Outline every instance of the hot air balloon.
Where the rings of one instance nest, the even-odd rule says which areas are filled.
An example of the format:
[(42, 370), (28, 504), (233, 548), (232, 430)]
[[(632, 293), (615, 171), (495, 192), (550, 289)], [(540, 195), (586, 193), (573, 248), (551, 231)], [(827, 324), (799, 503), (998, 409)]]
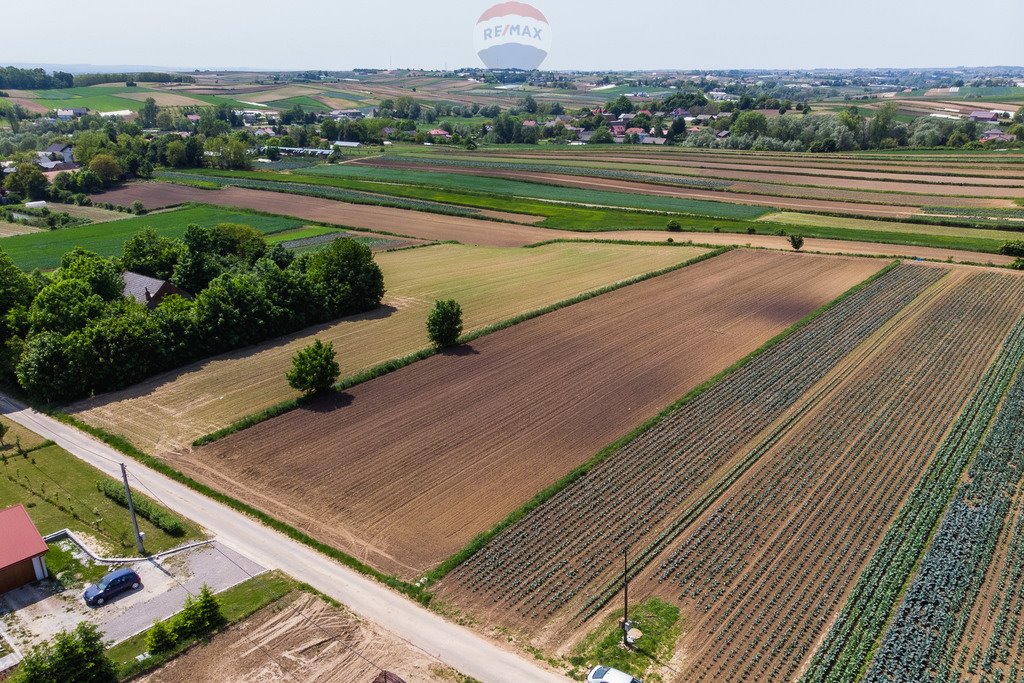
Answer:
[(537, 69), (546, 57), (551, 43), (551, 29), (545, 17), (539, 10), (525, 3), (511, 1), (497, 4), (485, 11), (478, 20), (475, 27), (474, 42), (479, 57), (489, 69), (515, 69), (530, 70)]

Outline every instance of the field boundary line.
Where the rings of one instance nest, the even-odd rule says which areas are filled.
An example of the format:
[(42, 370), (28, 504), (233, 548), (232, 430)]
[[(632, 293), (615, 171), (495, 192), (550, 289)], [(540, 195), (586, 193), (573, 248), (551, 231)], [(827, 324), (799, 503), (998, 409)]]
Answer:
[[(459, 336), (458, 344), (466, 344), (487, 335), (506, 329), (515, 325), (622, 288), (696, 264), (735, 249), (735, 246), (707, 247), (711, 251), (670, 266), (631, 277), (506, 319)], [(195, 439), (192, 443), (193, 448), (206, 445), (302, 406), (313, 399), (300, 396), (280, 402), (261, 411), (244, 417), (227, 426)], [(401, 357), (385, 361), (341, 380), (333, 385), (332, 390), (339, 393), (355, 386), (400, 369), (441, 352), (433, 346), (424, 348)], [(690, 243), (653, 243), (657, 246), (684, 247), (704, 246)], [(574, 243), (580, 240), (563, 240), (569, 243)], [(632, 242), (622, 242), (631, 245), (643, 244)]]
[(896, 260), (796, 322), (758, 348), (702, 383), (623, 436), (606, 446), (585, 462), (540, 492), (501, 521), (469, 542), (466, 546), (426, 574), (416, 584), (426, 586), (437, 582), (457, 567), (465, 562), (497, 535), (576, 481), (602, 462), (620, 450), (627, 444), (662, 421), (668, 416), (787, 338), (823, 315), (841, 302), (865, 288), (897, 267), (901, 262)]

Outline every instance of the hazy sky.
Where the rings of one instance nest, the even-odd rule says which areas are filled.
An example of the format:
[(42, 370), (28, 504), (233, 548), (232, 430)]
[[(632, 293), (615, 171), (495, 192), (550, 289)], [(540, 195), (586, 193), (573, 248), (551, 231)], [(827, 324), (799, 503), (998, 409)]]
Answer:
[[(882, 67), (1024, 65), (1024, 0), (1003, 0), (967, 4), (962, 0), (759, 0), (630, 2), (601, 0), (537, 0), (531, 3), (547, 16), (554, 41), (544, 68), (642, 69), (683, 68)], [(470, 0), (385, 0), (295, 0), (267, 3), (251, 0), (131, 0), (2, 0), (0, 27), (0, 63), (135, 64), (196, 68), (345, 69), (356, 67), (454, 67), (480, 64), (473, 50), (473, 29), (479, 15), (495, 2)]]

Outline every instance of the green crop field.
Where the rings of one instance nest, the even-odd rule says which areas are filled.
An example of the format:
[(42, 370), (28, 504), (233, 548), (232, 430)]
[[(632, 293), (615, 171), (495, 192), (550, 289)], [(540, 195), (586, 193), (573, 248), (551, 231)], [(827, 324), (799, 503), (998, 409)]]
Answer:
[(266, 103), (268, 107), (281, 110), (289, 110), (293, 108), (297, 105), (305, 111), (322, 112), (330, 111), (332, 108), (317, 100), (308, 96), (298, 96), (285, 99), (271, 101)]
[(449, 189), (489, 194), (498, 194), (579, 204), (590, 204), (700, 215), (723, 218), (748, 219), (756, 218), (769, 211), (765, 207), (700, 200), (642, 195), (567, 187), (481, 176), (439, 172), (428, 170), (418, 171), (347, 165), (325, 165), (302, 171), (304, 175), (322, 175), (443, 187)]
[(118, 255), (125, 241), (144, 228), (152, 228), (163, 236), (181, 237), (188, 224), (210, 226), (222, 223), (244, 223), (266, 234), (303, 226), (303, 220), (273, 216), (267, 216), (218, 207), (197, 206), (189, 207), (122, 220), (15, 236), (0, 239), (0, 248), (7, 252), (18, 266), (25, 270), (56, 268), (62, 255), (75, 247), (81, 247), (105, 256)]

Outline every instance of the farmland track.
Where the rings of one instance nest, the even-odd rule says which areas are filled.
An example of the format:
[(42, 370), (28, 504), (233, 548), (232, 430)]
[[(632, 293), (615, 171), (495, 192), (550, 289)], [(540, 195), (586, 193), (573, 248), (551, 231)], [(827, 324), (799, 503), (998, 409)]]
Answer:
[[(336, 544), (379, 567), (411, 577), (434, 565), (609, 442), (655, 413), (658, 409), (881, 267), (880, 262), (806, 255), (737, 251), (552, 313), (474, 342), (462, 355), (439, 355), (354, 388), (344, 397), (313, 404), (168, 461), (201, 480), (256, 504), (327, 542)], [(445, 387), (446, 402), (436, 401), (438, 387)]]

